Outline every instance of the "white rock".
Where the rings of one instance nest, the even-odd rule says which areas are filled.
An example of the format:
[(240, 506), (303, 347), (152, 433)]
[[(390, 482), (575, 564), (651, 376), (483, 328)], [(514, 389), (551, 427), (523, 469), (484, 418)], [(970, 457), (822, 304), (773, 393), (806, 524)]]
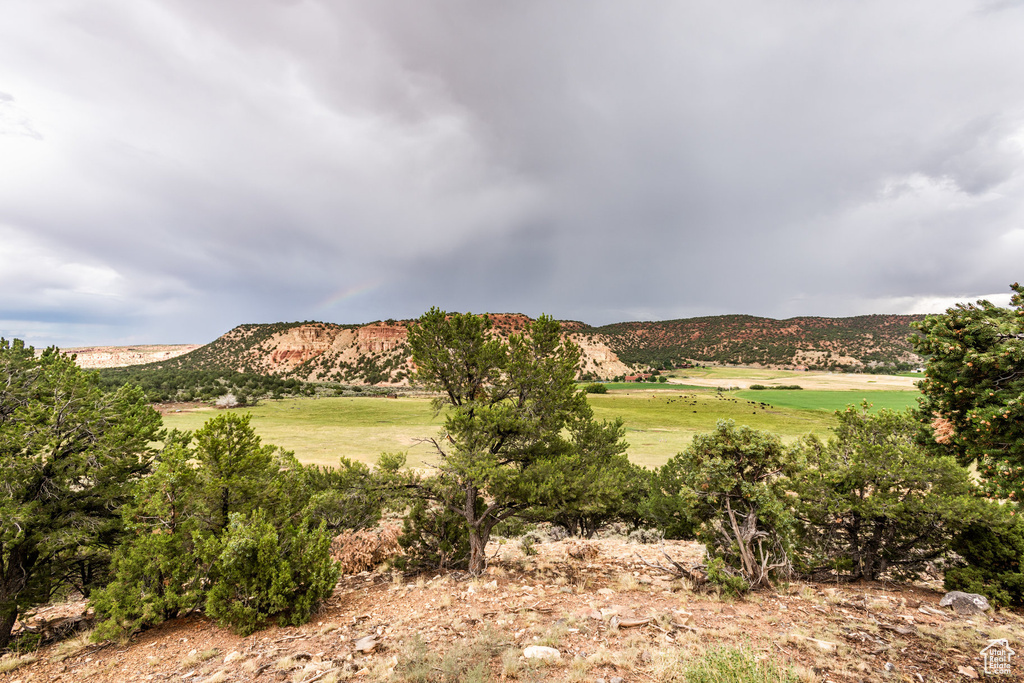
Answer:
[(366, 653), (371, 652), (377, 647), (378, 643), (375, 636), (372, 635), (366, 636), (356, 640), (353, 647), (357, 651)]
[(531, 659), (535, 659), (556, 660), (560, 659), (560, 653), (557, 649), (549, 647), (536, 645), (528, 646), (524, 651), (524, 657)]
[(238, 651), (232, 651), (227, 654), (224, 658), (224, 663), (229, 664), (242, 659), (245, 657)]
[(952, 591), (945, 594), (939, 603), (941, 607), (951, 606), (959, 614), (976, 614), (984, 612), (991, 608), (986, 597), (979, 594), (974, 594), (957, 591)]

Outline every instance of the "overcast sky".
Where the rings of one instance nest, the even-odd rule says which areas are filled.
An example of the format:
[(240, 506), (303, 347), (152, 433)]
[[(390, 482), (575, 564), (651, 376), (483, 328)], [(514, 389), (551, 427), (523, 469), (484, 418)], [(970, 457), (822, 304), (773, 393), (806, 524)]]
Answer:
[(595, 323), (733, 313), (778, 317), (939, 311), (958, 298), (1007, 301), (1008, 285), (1024, 275), (1024, 3), (1006, 0), (669, 2), (416, 0), (5, 0), (0, 28), (0, 335), (65, 346), (107, 343), (206, 343), (239, 323), (314, 319), (350, 323), (417, 316), (433, 304), (449, 310), (540, 313)]

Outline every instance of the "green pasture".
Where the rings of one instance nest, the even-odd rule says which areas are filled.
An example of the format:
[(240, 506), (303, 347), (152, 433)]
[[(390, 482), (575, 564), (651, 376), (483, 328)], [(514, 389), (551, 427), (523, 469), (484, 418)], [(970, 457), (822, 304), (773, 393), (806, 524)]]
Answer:
[[(350, 398), (287, 399), (266, 401), (254, 407), (237, 409), (252, 414), (252, 426), (264, 441), (293, 451), (302, 462), (336, 466), (340, 455), (371, 464), (383, 451), (405, 451), (412, 466), (422, 466), (430, 457), (434, 449), (420, 439), (436, 437), (443, 422), (443, 416), (434, 417), (429, 398), (405, 398), (395, 399), (358, 397)], [(219, 412), (212, 408), (164, 415), (165, 427), (194, 431)]]
[(708, 387), (701, 387), (682, 384), (656, 383), (640, 382), (601, 382), (607, 389), (618, 391), (622, 390), (629, 391), (673, 391), (677, 392), (681, 390), (694, 391), (708, 391)]
[(738, 367), (720, 367), (714, 366), (699, 368), (685, 368), (672, 371), (664, 374), (674, 378), (684, 379), (688, 378), (764, 380), (797, 378), (806, 377), (808, 373), (804, 371), (765, 369)]
[(776, 408), (783, 408), (807, 411), (826, 411), (831, 412), (842, 409), (851, 404), (858, 405), (865, 399), (871, 405), (871, 409), (876, 411), (883, 408), (898, 410), (917, 406), (917, 399), (922, 395), (916, 391), (860, 391), (854, 390), (838, 391), (816, 390), (772, 390), (746, 390), (729, 392), (730, 395), (753, 401), (766, 403)]
[[(252, 414), (252, 424), (264, 441), (293, 451), (302, 462), (335, 466), (340, 455), (372, 464), (383, 451), (405, 451), (412, 466), (421, 466), (431, 463), (434, 453), (432, 445), (422, 440), (438, 436), (443, 416), (434, 416), (428, 398), (351, 398), (289, 399), (265, 402), (252, 408), (238, 409)], [(694, 434), (711, 431), (719, 419), (733, 419), (736, 423), (774, 432), (789, 442), (810, 431), (826, 437), (834, 421), (832, 414), (819, 410), (803, 410), (777, 406), (763, 407), (735, 392), (684, 391), (676, 387), (675, 391), (620, 393), (588, 396), (598, 419), (623, 418), (631, 460), (648, 467), (658, 466), (688, 445)], [(218, 413), (214, 408), (165, 415), (164, 422), (168, 428), (195, 430)]]
[(738, 424), (775, 433), (788, 443), (810, 432), (827, 439), (835, 420), (830, 413), (778, 407), (763, 407), (757, 402), (738, 396), (736, 392), (693, 392), (677, 391), (675, 395), (658, 394), (638, 395), (610, 394), (589, 396), (596, 418), (609, 420), (619, 417), (623, 418), (631, 461), (649, 467), (655, 467), (664, 463), (668, 458), (687, 447), (695, 434), (712, 431), (719, 420), (732, 419)]

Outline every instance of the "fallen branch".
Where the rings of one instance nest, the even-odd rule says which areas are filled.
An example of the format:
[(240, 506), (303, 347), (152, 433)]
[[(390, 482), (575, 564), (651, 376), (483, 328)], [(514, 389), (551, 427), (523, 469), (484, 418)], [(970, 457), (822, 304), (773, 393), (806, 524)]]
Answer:
[(329, 670), (322, 672), (311, 677), (303, 680), (299, 683), (313, 683), (323, 678), (330, 673), (336, 672), (336, 669), (329, 669)]
[(648, 561), (638, 554), (634, 554), (644, 565), (673, 575), (680, 578), (684, 578), (691, 582), (695, 587), (700, 586), (704, 586), (708, 581), (706, 570), (706, 565), (700, 564), (688, 568), (675, 560), (664, 551), (662, 553), (671, 564), (672, 566), (668, 567), (658, 563), (653, 563)]
[(687, 630), (695, 633), (699, 631), (696, 627), (673, 620), (670, 622), (673, 627), (680, 630)]

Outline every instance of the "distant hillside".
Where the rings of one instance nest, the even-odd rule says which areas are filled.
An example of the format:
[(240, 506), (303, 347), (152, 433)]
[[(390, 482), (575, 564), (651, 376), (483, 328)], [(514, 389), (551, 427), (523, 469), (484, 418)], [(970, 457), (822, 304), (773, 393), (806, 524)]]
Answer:
[(923, 360), (913, 352), (909, 339), (913, 332), (909, 324), (924, 317), (907, 315), (871, 315), (843, 318), (801, 317), (779, 320), (743, 315), (727, 315), (654, 322), (619, 323), (591, 329), (593, 334), (601, 336), (623, 362), (633, 365), (679, 365), (688, 361), (786, 368), (841, 369), (852, 371), (904, 370), (919, 365)]
[(261, 375), (274, 375), (317, 381), (359, 382), (368, 384), (400, 383), (407, 375), (406, 361), (408, 353), (405, 347), (406, 330), (405, 323), (395, 322), (348, 325), (308, 321), (304, 322), (239, 325), (212, 342), (191, 352), (163, 362), (149, 364), (139, 369), (227, 371)]
[[(177, 344), (171, 345), (102, 346), (67, 348), (60, 349), (66, 355), (75, 355), (77, 366), (87, 369), (94, 369), (138, 365), (156, 362), (172, 358), (196, 349), (201, 345), (191, 344)], [(37, 354), (41, 354), (43, 349), (37, 349)]]
[[(732, 315), (657, 322), (635, 322), (592, 327), (577, 321), (563, 321), (564, 333), (583, 349), (584, 364), (580, 374), (590, 378), (613, 378), (642, 368), (680, 366), (688, 362), (874, 371), (907, 369), (922, 362), (909, 347), (910, 322), (922, 316), (863, 316), (852, 318), (795, 318), (784, 320)], [(179, 356), (137, 367), (139, 371), (179, 371), (232, 372), (320, 382), (386, 385), (405, 385), (412, 370), (406, 341), (409, 322), (389, 320), (362, 325), (344, 325), (310, 321), (304, 322), (240, 325), (209, 344)], [(521, 314), (490, 314), (497, 334), (521, 332), (531, 319)]]

